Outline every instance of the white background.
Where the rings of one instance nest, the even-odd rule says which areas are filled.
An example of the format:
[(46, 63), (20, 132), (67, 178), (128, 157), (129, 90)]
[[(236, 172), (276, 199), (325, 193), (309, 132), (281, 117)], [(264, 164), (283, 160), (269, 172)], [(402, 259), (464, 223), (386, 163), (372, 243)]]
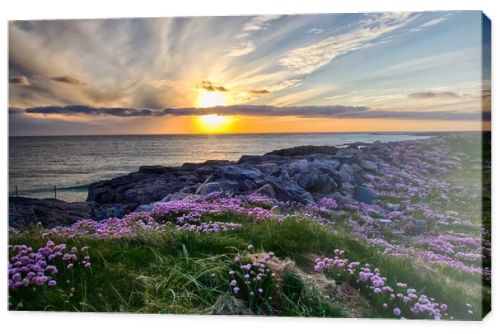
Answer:
[[(319, 319), (244, 317), (100, 314), (73, 314), (38, 312), (7, 312), (7, 273), (8, 171), (8, 103), (7, 84), (8, 70), (7, 21), (15, 19), (47, 19), (172, 16), (193, 16), (255, 14), (280, 14), (389, 11), (460, 10), (482, 10), (493, 20), (493, 88), (498, 77), (495, 59), (497, 48), (500, 10), (496, 0), (449, 0), (402, 0), (398, 1), (384, 0), (300, 0), (231, 0), (138, 0), (134, 1), (124, 0), (113, 1), (97, 0), (76, 1), (72, 0), (2, 0), (0, 6), (0, 52), (1, 60), (0, 95), (2, 108), (0, 122), (0, 183), (2, 187), (0, 194), (1, 229), (0, 260), (0, 325), (3, 333), (113, 333), (183, 333), (187, 332), (218, 333), (267, 333), (272, 332), (282, 334), (291, 332), (324, 333), (419, 333), (426, 332), (469, 333), (486, 333), (500, 330), (500, 312), (497, 308), (499, 280), (497, 273), (498, 261), (496, 246), (499, 241), (498, 230), (494, 225), (493, 233), (493, 310), (483, 322), (449, 322), (347, 319)], [(493, 221), (498, 220), (498, 176), (493, 173)], [(498, 166), (499, 149), (497, 136), (493, 134), (493, 167)], [(496, 89), (493, 93), (493, 106), (496, 106)]]

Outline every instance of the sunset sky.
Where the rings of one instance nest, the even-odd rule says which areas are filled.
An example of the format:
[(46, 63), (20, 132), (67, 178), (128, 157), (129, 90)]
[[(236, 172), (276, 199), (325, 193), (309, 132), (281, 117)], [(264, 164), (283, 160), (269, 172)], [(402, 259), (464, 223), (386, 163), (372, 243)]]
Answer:
[[(9, 135), (151, 134), (174, 133), (256, 133), (287, 132), (481, 130), (481, 115), (488, 119), (490, 110), (489, 76), (482, 78), (482, 69), (489, 73), (490, 61), (482, 62), (482, 36), (489, 38), (489, 25), (483, 21), (481, 11), (457, 12), (336, 14), (285, 16), (255, 16), (43, 21), (14, 21), (9, 24)], [(490, 46), (488, 42), (484, 47), (488, 54)]]

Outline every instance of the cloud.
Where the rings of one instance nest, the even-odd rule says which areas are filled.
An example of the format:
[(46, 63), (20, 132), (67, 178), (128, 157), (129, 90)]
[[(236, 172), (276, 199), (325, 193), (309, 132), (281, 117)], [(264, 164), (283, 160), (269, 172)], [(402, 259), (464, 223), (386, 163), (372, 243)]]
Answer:
[(21, 108), (11, 107), (9, 107), (9, 115), (21, 114), (25, 112), (25, 110)]
[(269, 90), (265, 89), (253, 89), (248, 92), (253, 95), (259, 95), (257, 96), (269, 94), (270, 92)]
[(65, 75), (66, 76), (61, 76), (51, 77), (50, 79), (53, 81), (67, 84), (79, 86), (84, 84), (83, 82), (71, 76)]
[(225, 86), (219, 86), (215, 85), (210, 81), (205, 81), (202, 81), (200, 88), (201, 86), (201, 88), (211, 92), (215, 91), (222, 92), (226, 92), (229, 90), (224, 87)]
[(236, 35), (237, 45), (227, 50), (230, 57), (238, 57), (246, 55), (253, 52), (256, 48), (254, 44), (251, 39), (251, 34), (266, 29), (270, 22), (282, 17), (279, 15), (262, 15), (260, 16), (256, 16), (252, 18), (244, 24), (242, 28), (242, 32)]
[(30, 86), (30, 82), (28, 78), (26, 76), (22, 75), (20, 76), (13, 76), (9, 77), (9, 83), (14, 84), (21, 86)]
[(242, 31), (258, 31), (263, 30), (266, 28), (270, 21), (276, 20), (282, 17), (280, 16), (282, 15), (259, 15), (261, 16), (256, 16), (251, 19), (244, 24), (243, 27)]
[[(169, 108), (159, 109), (137, 108), (96, 108), (84, 105), (69, 105), (65, 106), (44, 106), (24, 109), (24, 112), (28, 114), (55, 115), (88, 115), (93, 116), (100, 115), (122, 117), (147, 117), (170, 116), (196, 116), (209, 114), (251, 116), (273, 116), (277, 117), (286, 116), (292, 116), (308, 118), (320, 118), (359, 119), (365, 118), (372, 119), (392, 119), (415, 120), (479, 120), (487, 114), (461, 112), (431, 111), (426, 112), (406, 111), (377, 110), (362, 106), (347, 106), (343, 105), (323, 106), (293, 106), (279, 107), (267, 105), (243, 105), (221, 106), (206, 108)], [(16, 108), (12, 108), (16, 114), (21, 112)]]
[(229, 51), (228, 56), (235, 57), (243, 56), (252, 52), (255, 50), (255, 47), (251, 40), (242, 40), (238, 45), (228, 50)]
[(423, 30), (424, 28), (433, 26), (445, 21), (449, 19), (448, 15), (447, 17), (436, 18), (428, 21), (416, 27), (409, 30), (411, 32), (415, 32)]
[(309, 34), (318, 35), (323, 33), (324, 31), (324, 29), (318, 28), (312, 28), (307, 31)]
[(461, 96), (454, 92), (450, 91), (437, 92), (431, 91), (426, 91), (424, 92), (417, 92), (406, 95), (410, 98), (423, 99), (445, 98), (448, 99), (456, 99), (461, 98)]
[(353, 51), (370, 47), (377, 44), (377, 40), (383, 36), (400, 28), (412, 21), (416, 16), (410, 13), (386, 13), (382, 14), (376, 14), (359, 22), (359, 26), (357, 28), (345, 33), (328, 37), (318, 42), (293, 50), (280, 60), (279, 63), (287, 68), (297, 75), (307, 75), (312, 73), (331, 62), (335, 58)]

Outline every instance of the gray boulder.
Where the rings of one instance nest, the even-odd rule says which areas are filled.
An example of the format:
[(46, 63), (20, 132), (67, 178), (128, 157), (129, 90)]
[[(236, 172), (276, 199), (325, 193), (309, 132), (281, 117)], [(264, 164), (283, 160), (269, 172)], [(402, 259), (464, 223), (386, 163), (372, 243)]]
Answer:
[(370, 161), (366, 160), (362, 160), (360, 163), (361, 167), (366, 170), (376, 172), (378, 171), (377, 165), (374, 163)]
[(328, 194), (335, 191), (337, 189), (337, 185), (332, 178), (325, 174), (319, 173), (316, 170), (316, 173), (304, 174), (300, 175), (297, 181), (298, 185), (308, 191), (313, 193)]
[(253, 192), (271, 198), (276, 198), (276, 193), (274, 189), (271, 184), (267, 183), (265, 184)]
[(311, 163), (305, 159), (299, 159), (301, 160), (296, 160), (288, 165), (288, 170), (289, 170), (291, 174), (302, 174), (309, 173), (311, 169)]
[(428, 225), (427, 221), (421, 220), (414, 220), (407, 224), (405, 228), (407, 233), (411, 235), (418, 235), (426, 233), (428, 230)]
[(349, 183), (354, 184), (355, 182), (354, 170), (351, 165), (344, 163), (340, 168), (338, 174), (340, 178), (341, 183)]
[(252, 179), (256, 179), (262, 176), (262, 172), (258, 169), (245, 164), (240, 165), (231, 165), (223, 166), (219, 167), (216, 173), (221, 175), (223, 178), (231, 180)]
[(279, 171), (279, 167), (280, 168), (277, 163), (269, 162), (265, 162), (267, 163), (262, 163), (255, 166), (255, 167), (263, 173), (266, 174), (273, 174)]
[(356, 189), (354, 193), (354, 197), (357, 201), (362, 202), (369, 204), (373, 204), (376, 198), (376, 194), (370, 189), (362, 186), (357, 188)]
[(396, 211), (400, 209), (401, 205), (399, 204), (394, 204), (388, 203), (387, 205), (387, 209), (392, 211)]
[(268, 180), (275, 190), (277, 199), (285, 201), (294, 201), (302, 203), (309, 203), (313, 202), (313, 196), (303, 188), (299, 186), (296, 182), (288, 178), (280, 177), (269, 177)]
[(17, 228), (31, 226), (41, 223), (45, 227), (50, 227), (64, 225), (68, 225), (82, 219), (90, 219), (97, 218), (101, 212), (107, 209), (94, 202), (78, 202), (72, 203), (54, 199), (36, 199), (20, 197), (9, 197), (9, 226)]
[(342, 193), (345, 194), (353, 194), (355, 188), (351, 183), (347, 182), (343, 183), (342, 182), (341, 189)]
[(335, 173), (341, 164), (340, 160), (326, 159), (322, 158), (324, 159), (314, 159), (311, 164), (312, 167), (321, 171), (329, 173)]
[(226, 181), (221, 181), (207, 182), (201, 185), (198, 189), (196, 193), (196, 194), (203, 195), (207, 195), (214, 192), (238, 192), (240, 187), (239, 183), (237, 181), (233, 181), (225, 180)]

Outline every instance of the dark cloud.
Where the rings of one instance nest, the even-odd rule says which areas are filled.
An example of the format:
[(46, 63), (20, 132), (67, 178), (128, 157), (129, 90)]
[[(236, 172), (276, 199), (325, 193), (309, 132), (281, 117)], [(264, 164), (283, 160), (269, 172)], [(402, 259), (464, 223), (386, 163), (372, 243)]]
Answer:
[(9, 113), (10, 115), (21, 114), (25, 112), (25, 110), (21, 108), (11, 107), (9, 107)]
[(66, 76), (58, 76), (50, 78), (53, 82), (54, 81), (67, 84), (79, 86), (84, 84), (83, 82), (73, 77), (65, 75)]
[(317, 117), (346, 119), (350, 118), (363, 119), (361, 118), (386, 119), (421, 120), (478, 120), (482, 117), (488, 117), (486, 114), (462, 112), (431, 111), (427, 112), (405, 111), (398, 111), (376, 110), (361, 106), (345, 106), (341, 105), (329, 106), (302, 106), (280, 107), (265, 105), (244, 105), (222, 106), (207, 108), (168, 108), (160, 109), (138, 108), (96, 108), (84, 105), (69, 105), (65, 106), (44, 106), (24, 109), (27, 114), (43, 114), (48, 115), (52, 114), (67, 115), (83, 114), (84, 115), (104, 115), (120, 117), (147, 117), (164, 116), (168, 115), (173, 116), (193, 116), (210, 114), (229, 115), (258, 116), (292, 116), (308, 118), (317, 118)]
[(33, 23), (32, 21), (28, 21), (25, 20), (21, 21), (13, 21), (9, 23), (20, 28), (21, 30), (26, 31), (28, 32), (33, 30)]
[(22, 75), (18, 76), (13, 76), (9, 77), (9, 83), (14, 84), (21, 86), (30, 86), (30, 82), (28, 78), (26, 76)]
[(200, 87), (208, 91), (213, 91), (226, 92), (229, 90), (222, 86), (218, 86), (214, 85), (211, 81), (202, 81), (201, 85)]
[(50, 115), (56, 114), (63, 115), (73, 115), (77, 114), (90, 115), (107, 115), (121, 117), (140, 117), (157, 116), (157, 111), (145, 108), (122, 108), (118, 107), (114, 108), (95, 108), (84, 105), (68, 105), (66, 106), (44, 106), (24, 109), (28, 113)]
[(259, 89), (252, 89), (251, 91), (250, 89), (250, 94), (255, 95), (265, 95), (270, 93), (270, 91), (265, 89), (257, 90)]
[(409, 98), (425, 99), (438, 98), (447, 98), (456, 99), (461, 97), (457, 94), (451, 91), (436, 92), (430, 91), (426, 91), (424, 92), (417, 92), (409, 94), (408, 95)]

